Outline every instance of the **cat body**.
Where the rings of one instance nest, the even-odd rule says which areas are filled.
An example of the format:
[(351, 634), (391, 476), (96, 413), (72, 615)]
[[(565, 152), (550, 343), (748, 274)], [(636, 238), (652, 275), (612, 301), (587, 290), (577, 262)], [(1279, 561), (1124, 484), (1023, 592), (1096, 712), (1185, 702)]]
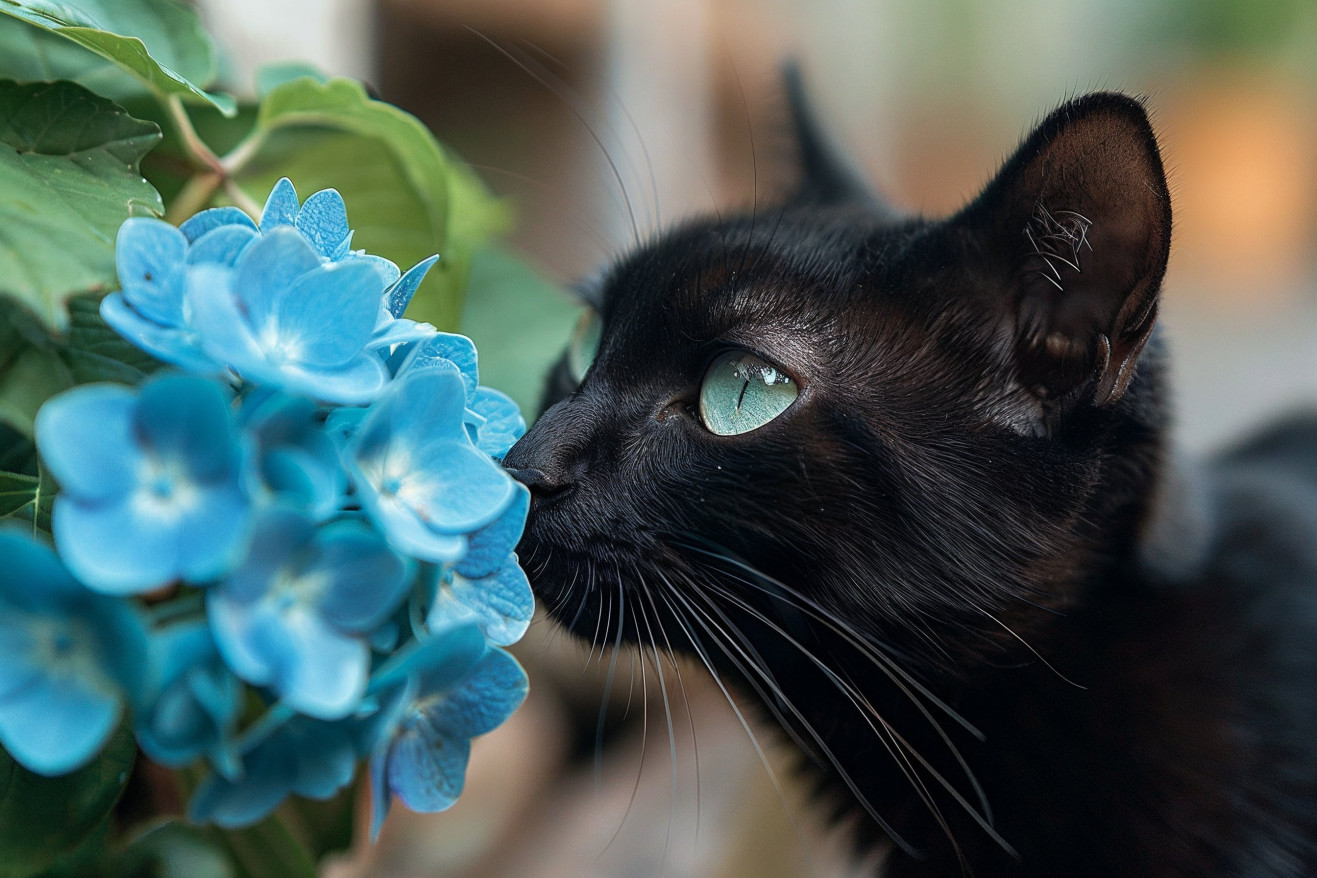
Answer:
[[(641, 643), (688, 653), (759, 704), (799, 746), (827, 806), (852, 822), (860, 845), (890, 844), (885, 876), (1146, 876), (1308, 875), (1317, 870), (1317, 418), (1294, 420), (1211, 460), (1181, 465), (1168, 455), (1165, 352), (1154, 318), (1170, 242), (1170, 200), (1155, 140), (1141, 105), (1118, 94), (1087, 95), (1046, 118), (975, 201), (946, 220), (899, 216), (865, 189), (814, 126), (795, 86), (794, 105), (804, 170), (802, 185), (769, 209), (686, 223), (622, 258), (598, 284), (601, 346), (584, 380), (542, 416), (504, 461), (532, 490), (532, 512), (519, 551), (539, 597), (559, 622), (596, 643)], [(748, 373), (735, 405), (780, 377), (797, 393), (786, 408), (752, 429), (726, 436), (711, 429), (709, 384), (728, 353), (746, 352), (768, 371)]]

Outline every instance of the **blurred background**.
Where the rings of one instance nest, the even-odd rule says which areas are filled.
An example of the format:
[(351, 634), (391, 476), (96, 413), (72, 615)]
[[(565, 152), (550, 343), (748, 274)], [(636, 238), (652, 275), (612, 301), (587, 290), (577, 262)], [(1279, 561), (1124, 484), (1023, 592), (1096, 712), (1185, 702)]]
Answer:
[[(1179, 443), (1190, 454), (1218, 445), (1268, 414), (1317, 397), (1317, 7), (1311, 0), (330, 0), (203, 0), (209, 25), (231, 52), (230, 78), (241, 85), (261, 63), (294, 58), (371, 82), (382, 96), (418, 115), (516, 206), (520, 220), (509, 242), (559, 285), (587, 275), (635, 239), (682, 215), (747, 205), (779, 188), (790, 175), (777, 66), (786, 56), (799, 59), (821, 114), (892, 201), (933, 215), (956, 209), (976, 192), (1034, 122), (1067, 97), (1095, 89), (1119, 89), (1147, 97), (1171, 176), (1176, 225), (1163, 314), (1176, 362)], [(844, 833), (813, 818), (802, 782), (772, 731), (734, 709), (719, 688), (689, 665), (587, 652), (540, 620), (516, 651), (531, 671), (532, 696), (509, 724), (476, 743), (467, 793), (452, 811), (422, 818), (396, 809), (378, 847), (332, 865), (336, 876), (847, 876)], [(569, 335), (577, 308), (549, 284), (478, 261), (464, 327), (481, 349), (483, 382), (511, 392), (531, 411), (542, 374)]]

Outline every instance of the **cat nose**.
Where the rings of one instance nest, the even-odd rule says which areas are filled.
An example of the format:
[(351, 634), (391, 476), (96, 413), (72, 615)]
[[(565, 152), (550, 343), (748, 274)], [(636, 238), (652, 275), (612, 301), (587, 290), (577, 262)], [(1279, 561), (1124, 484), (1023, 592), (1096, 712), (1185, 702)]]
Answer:
[(533, 499), (545, 499), (563, 493), (572, 486), (564, 481), (554, 479), (543, 470), (533, 467), (505, 467), (506, 471), (515, 479), (530, 489)]

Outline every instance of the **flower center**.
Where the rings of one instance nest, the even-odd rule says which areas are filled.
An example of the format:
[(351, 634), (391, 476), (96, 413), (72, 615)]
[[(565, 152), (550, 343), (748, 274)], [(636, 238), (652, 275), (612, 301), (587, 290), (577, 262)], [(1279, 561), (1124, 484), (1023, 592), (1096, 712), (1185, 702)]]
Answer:
[(196, 507), (202, 498), (200, 492), (189, 476), (187, 469), (181, 463), (160, 457), (151, 456), (146, 458), (139, 474), (139, 488), (134, 499), (134, 509), (140, 516), (162, 522), (174, 521)]

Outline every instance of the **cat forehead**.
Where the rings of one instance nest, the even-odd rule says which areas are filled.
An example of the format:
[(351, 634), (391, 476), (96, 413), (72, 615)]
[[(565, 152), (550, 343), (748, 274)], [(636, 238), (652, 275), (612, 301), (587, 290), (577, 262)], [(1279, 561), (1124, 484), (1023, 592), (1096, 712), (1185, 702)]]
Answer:
[(908, 229), (882, 222), (880, 217), (852, 211), (813, 209), (737, 216), (715, 220), (696, 220), (655, 239), (616, 265), (605, 278), (595, 298), (608, 320), (619, 323), (637, 321), (650, 326), (718, 328), (743, 323), (774, 325), (828, 309), (863, 285), (893, 246), (908, 236)]

